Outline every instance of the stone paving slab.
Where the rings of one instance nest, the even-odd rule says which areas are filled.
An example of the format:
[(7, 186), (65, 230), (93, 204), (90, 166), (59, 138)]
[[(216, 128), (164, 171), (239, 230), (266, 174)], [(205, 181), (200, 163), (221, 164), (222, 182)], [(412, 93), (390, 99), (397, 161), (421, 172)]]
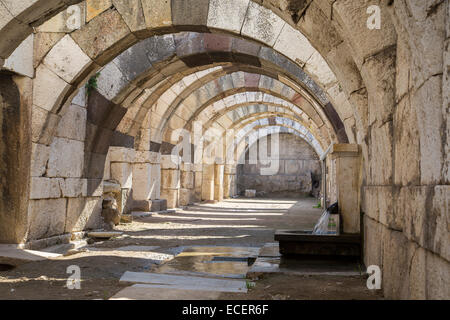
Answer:
[(109, 299), (110, 300), (216, 300), (220, 297), (220, 292), (204, 291), (198, 291), (186, 290), (170, 288), (163, 288), (160, 286), (156, 286), (137, 284), (130, 287), (125, 288)]
[(153, 273), (131, 272), (127, 271), (121, 277), (120, 282), (128, 282), (135, 283), (150, 284), (154, 287), (159, 288), (170, 288), (186, 290), (203, 291), (228, 292), (236, 292), (247, 293), (246, 281), (236, 280), (227, 280), (206, 278), (189, 276), (184, 276), (161, 274)]
[(22, 264), (30, 262), (41, 261), (53, 258), (61, 257), (61, 254), (39, 251), (29, 250), (17, 248), (16, 246), (6, 245), (0, 245), (0, 264), (8, 264), (16, 266)]

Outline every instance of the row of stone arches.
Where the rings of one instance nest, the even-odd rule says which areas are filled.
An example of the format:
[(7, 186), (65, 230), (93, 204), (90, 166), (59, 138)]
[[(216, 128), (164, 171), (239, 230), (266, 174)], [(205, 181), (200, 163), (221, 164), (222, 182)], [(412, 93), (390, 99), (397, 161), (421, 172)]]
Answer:
[[(259, 92), (292, 103), (304, 113), (294, 112), (324, 150), (331, 142), (348, 142), (361, 144), (363, 157), (361, 197), (364, 220), (366, 263), (384, 266), (386, 295), (397, 297), (435, 297), (444, 295), (441, 284), (449, 264), (448, 229), (442, 221), (448, 220), (448, 126), (446, 121), (448, 114), (448, 1), (436, 3), (415, 1), (375, 1), (382, 14), (382, 30), (367, 29), (367, 9), (371, 1), (316, 0), (294, 7), (290, 1), (207, 0), (163, 1), (148, 11), (150, 0), (120, 1), (110, 2), (79, 29), (66, 31), (40, 54), (29, 77), (1, 79), (10, 89), (16, 85), (19, 91), (11, 101), (25, 114), (29, 112), (33, 116), (20, 118), (25, 135), (12, 144), (7, 143), (8, 155), (14, 154), (18, 142), (32, 173), (24, 166), (10, 177), (23, 177), (30, 182), (30, 191), (16, 189), (2, 181), (2, 188), (23, 195), (17, 197), (8, 192), (3, 204), (15, 197), (17, 206), (3, 218), (15, 225), (13, 233), (2, 229), (2, 242), (21, 242), (42, 236), (37, 232), (27, 238), (33, 226), (62, 233), (67, 231), (69, 214), (53, 221), (48, 217), (70, 206), (87, 221), (96, 206), (94, 198), (99, 198), (110, 148), (135, 149), (148, 160), (156, 154), (168, 155), (176, 142), (168, 138), (177, 126), (189, 128), (189, 120), (199, 117), (208, 127), (227, 122), (226, 117), (212, 114), (214, 122), (200, 116), (208, 111), (206, 101), (183, 97), (183, 92), (202, 97), (212, 87), (237, 73), (243, 74), (244, 86), (234, 86), (229, 96), (241, 93)], [(1, 22), (0, 64), (11, 71), (12, 60), (20, 58), (21, 43), (40, 25), (70, 5), (89, 6), (86, 2), (77, 0), (33, 1), (22, 2), (2, 0), (0, 4)], [(154, 111), (170, 89), (180, 98), (195, 100), (193, 107), (205, 104), (205, 109), (188, 117), (175, 99), (160, 115)], [(41, 182), (46, 190), (54, 190), (51, 200), (54, 209), (48, 211), (41, 200), (33, 191)], [(100, 69), (99, 86), (88, 98), (79, 89)], [(187, 92), (183, 86), (192, 74), (203, 71), (204, 82), (196, 78)], [(225, 100), (224, 91), (213, 92), (212, 99)], [(14, 172), (18, 169), (4, 159), (6, 171)], [(143, 58), (147, 65), (134, 63), (145, 52), (152, 52)], [(416, 209), (409, 211), (407, 203), (414, 203)], [(418, 290), (414, 284), (418, 276), (421, 281)], [(187, 119), (176, 119), (176, 111)], [(396, 278), (409, 279), (399, 285)], [(273, 103), (264, 99), (250, 102)], [(295, 91), (296, 99), (286, 99)], [(295, 110), (282, 103), (284, 110)], [(238, 105), (224, 103), (228, 109)], [(270, 118), (274, 114), (268, 113), (260, 116)], [(422, 259), (415, 262), (416, 251)], [(419, 274), (430, 274), (422, 279)]]

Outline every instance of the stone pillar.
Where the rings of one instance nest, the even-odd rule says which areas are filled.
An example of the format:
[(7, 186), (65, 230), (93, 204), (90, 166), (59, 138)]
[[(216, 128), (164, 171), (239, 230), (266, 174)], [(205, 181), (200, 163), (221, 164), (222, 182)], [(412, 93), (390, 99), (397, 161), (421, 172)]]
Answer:
[(194, 201), (201, 201), (202, 199), (202, 191), (203, 173), (202, 164), (196, 164), (193, 166), (194, 182)]
[(180, 198), (180, 206), (186, 206), (192, 204), (194, 199), (194, 193), (195, 179), (193, 169), (193, 164), (187, 163), (182, 163), (180, 169), (181, 174), (180, 181), (181, 186), (179, 198)]
[(167, 208), (173, 209), (179, 207), (180, 174), (180, 170), (179, 163), (180, 163), (179, 156), (174, 162), (171, 155), (161, 155), (161, 198), (166, 199), (167, 201)]
[(224, 197), (225, 199), (230, 198), (236, 195), (236, 167), (235, 165), (227, 164), (224, 169)]
[(120, 147), (110, 147), (109, 150), (107, 159), (110, 163), (104, 166), (109, 168), (109, 178), (118, 182), (120, 186), (120, 191), (117, 196), (116, 199), (120, 205), (120, 214), (127, 213), (131, 209), (128, 204), (129, 199), (131, 207), (132, 203), (131, 192), (133, 185), (133, 164), (135, 157), (135, 150), (130, 148)]
[(137, 151), (136, 154), (135, 161), (132, 166), (133, 174), (132, 173), (133, 187), (133, 198), (136, 210), (151, 211), (151, 201), (160, 199), (160, 182), (161, 178), (160, 165), (160, 154), (155, 152), (147, 151)]
[(121, 147), (111, 147), (109, 151), (110, 166), (110, 175), (111, 179), (116, 180), (120, 184), (122, 189), (132, 189), (132, 164), (135, 158), (135, 150), (133, 149)]
[(202, 179), (202, 200), (207, 201), (214, 201), (214, 187), (215, 181), (214, 177), (215, 169), (215, 165), (213, 164), (203, 164)]
[(353, 234), (360, 232), (360, 209), (361, 159), (359, 146), (355, 144), (335, 144), (332, 148), (330, 155), (334, 173), (331, 173), (335, 176), (331, 178), (336, 182), (336, 194), (340, 212), (343, 222), (343, 232)]
[(214, 169), (214, 200), (219, 201), (223, 201), (224, 197), (224, 165), (222, 164), (215, 164)]

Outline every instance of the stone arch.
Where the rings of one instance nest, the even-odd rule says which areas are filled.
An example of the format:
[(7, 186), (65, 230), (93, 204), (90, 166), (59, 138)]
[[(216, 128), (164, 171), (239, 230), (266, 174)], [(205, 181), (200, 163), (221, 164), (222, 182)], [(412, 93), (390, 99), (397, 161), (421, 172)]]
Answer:
[[(366, 214), (366, 264), (386, 265), (384, 276), (387, 297), (441, 297), (446, 295), (442, 288), (443, 277), (426, 276), (416, 289), (416, 277), (437, 270), (448, 270), (448, 230), (439, 229), (439, 224), (421, 223), (425, 226), (414, 231), (410, 222), (444, 219), (446, 213), (444, 204), (448, 193), (448, 126), (444, 119), (448, 116), (448, 101), (445, 89), (448, 83), (448, 69), (441, 53), (447, 51), (448, 33), (445, 29), (448, 23), (447, 2), (399, 1), (377, 1), (383, 17), (382, 30), (369, 30), (366, 26), (366, 8), (371, 1), (313, 1), (304, 6), (291, 0), (233, 1), (233, 5), (220, 7), (216, 0), (180, 1), (171, 2), (158, 13), (158, 19), (149, 20), (140, 9), (135, 12), (141, 17), (141, 21), (132, 21), (136, 14), (127, 15), (122, 1), (115, 1), (115, 7), (94, 18), (85, 29), (100, 30), (101, 21), (118, 25), (116, 37), (95, 42), (85, 39), (87, 44), (93, 46), (87, 51), (100, 65), (113, 57), (120, 46), (125, 47), (149, 35), (150, 30), (156, 33), (167, 33), (169, 29), (225, 32), (247, 37), (249, 30), (257, 30), (260, 16), (270, 17), (274, 23), (269, 33), (257, 35), (260, 42), (278, 45), (273, 36), (279, 30), (292, 44), (301, 33), (320, 54), (313, 54), (309, 59), (326, 61), (334, 72), (339, 84), (327, 88), (327, 92), (333, 92), (352, 113), (356, 110), (355, 117), (342, 117), (348, 133), (354, 131), (350, 140), (361, 144), (364, 157), (363, 210)], [(38, 0), (17, 5), (17, 1), (4, 1), (0, 5), (2, 20), (0, 26), (0, 66), (10, 57), (10, 53), (32, 32), (32, 26), (37, 26), (69, 5), (81, 2), (76, 0), (45, 1)], [(61, 82), (59, 78), (43, 67), (38, 68), (37, 77), (48, 76), (54, 85), (54, 93), (49, 101), (64, 101), (71, 93), (81, 82)], [(50, 116), (43, 107), (37, 111), (42, 127), (57, 121), (56, 109)], [(433, 212), (433, 218), (417, 212), (415, 217), (406, 205), (412, 198), (421, 212)], [(393, 279), (411, 279), (411, 283), (399, 284)], [(240, 13), (250, 10), (255, 13), (251, 19)], [(221, 15), (233, 18), (231, 22), (220, 20)], [(89, 66), (73, 72), (89, 72)], [(191, 8), (201, 8), (197, 14), (192, 14)], [(38, 85), (34, 94), (41, 94)], [(408, 247), (407, 253), (401, 250)]]

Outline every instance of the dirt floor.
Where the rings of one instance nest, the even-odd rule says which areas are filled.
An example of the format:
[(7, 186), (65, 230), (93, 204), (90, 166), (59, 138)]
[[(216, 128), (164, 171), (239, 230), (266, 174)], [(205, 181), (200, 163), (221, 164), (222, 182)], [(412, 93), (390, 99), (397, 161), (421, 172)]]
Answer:
[[(127, 286), (118, 282), (124, 272), (130, 271), (140, 272), (153, 269), (156, 265), (145, 254), (131, 250), (119, 251), (114, 249), (129, 246), (152, 246), (159, 247), (151, 251), (160, 253), (163, 259), (179, 253), (185, 246), (227, 246), (262, 247), (265, 243), (274, 242), (274, 229), (311, 229), (320, 216), (322, 210), (313, 208), (317, 203), (317, 199), (307, 198), (299, 201), (284, 199), (234, 199), (215, 204), (195, 205), (172, 214), (156, 214), (150, 217), (136, 219), (132, 224), (121, 225), (116, 228), (124, 234), (118, 238), (96, 243), (87, 247), (87, 251), (46, 261), (25, 264), (8, 271), (0, 271), (0, 299), (108, 299)], [(275, 274), (264, 276), (255, 282), (255, 286), (246, 294), (223, 293), (220, 299), (271, 299), (275, 300), (298, 299), (380, 299), (381, 295), (367, 290), (363, 277), (314, 276), (299, 276)], [(70, 290), (66, 288), (67, 268), (72, 265), (80, 266), (82, 282), (80, 290)]]

